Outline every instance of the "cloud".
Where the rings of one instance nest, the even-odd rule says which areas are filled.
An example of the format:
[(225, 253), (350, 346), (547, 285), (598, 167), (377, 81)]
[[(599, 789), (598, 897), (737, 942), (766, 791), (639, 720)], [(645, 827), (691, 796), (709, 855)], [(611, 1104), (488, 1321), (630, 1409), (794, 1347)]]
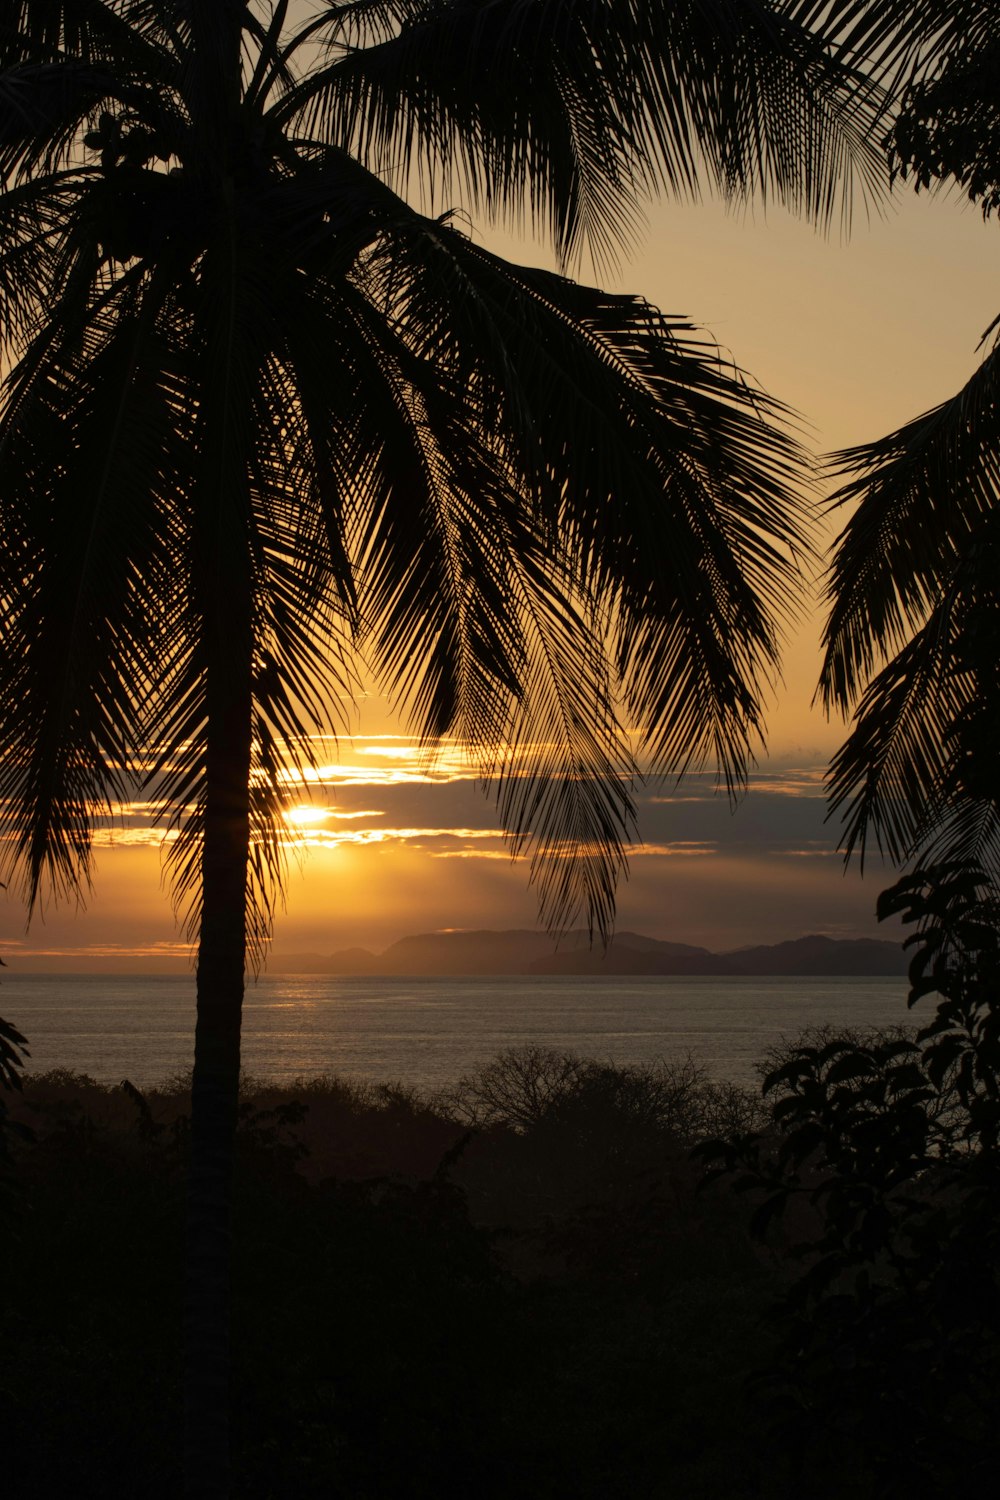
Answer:
[(628, 859), (659, 857), (669, 858), (682, 857), (700, 857), (716, 855), (719, 851), (718, 843), (689, 840), (664, 843), (651, 843), (633, 844), (628, 847)]
[[(436, 762), (429, 764), (426, 752), (411, 736), (389, 736), (341, 743), (342, 764), (319, 767), (299, 804), (288, 809), (286, 848), (339, 847), (351, 843), (434, 845), (434, 852), (441, 854), (441, 839), (482, 858), (484, 841), (502, 841), (495, 804), (466, 763), (458, 742), (447, 742)], [(754, 776), (748, 795), (734, 807), (719, 792), (713, 775), (697, 772), (678, 786), (640, 785), (635, 795), (638, 837), (631, 852), (637, 860), (697, 854), (702, 857), (736, 851), (780, 854), (801, 859), (814, 854), (829, 858), (836, 848), (836, 826), (827, 823), (822, 788), (823, 767), (801, 766), (768, 768)], [(93, 841), (98, 849), (161, 848), (177, 835), (175, 830), (155, 820), (158, 804), (147, 799), (114, 805), (114, 821), (98, 822)]]
[(165, 959), (175, 959), (190, 960), (196, 953), (196, 944), (177, 940), (130, 944), (96, 942), (85, 945), (45, 946), (34, 944), (29, 945), (33, 959), (56, 958), (79, 958), (98, 959), (102, 958)]
[(446, 840), (460, 844), (480, 840), (503, 840), (503, 830), (492, 828), (380, 827), (343, 830), (309, 827), (289, 831), (289, 836), (281, 842), (288, 848), (337, 848), (343, 846), (396, 843), (421, 848), (434, 846), (435, 842)]
[(719, 851), (773, 853), (808, 850), (835, 852), (837, 845), (837, 825), (827, 821), (827, 806), (816, 781), (799, 774), (793, 783), (782, 779), (753, 784), (744, 798), (733, 808), (724, 796), (712, 795), (706, 786), (699, 796), (676, 796), (659, 792), (642, 792), (637, 800), (640, 836), (649, 844), (688, 842), (713, 844)]
[[(755, 796), (762, 793), (792, 797), (823, 798), (826, 775), (825, 765), (777, 765), (769, 764), (752, 772), (748, 781), (748, 796)], [(655, 804), (672, 805), (681, 802), (711, 802), (725, 796), (715, 775), (707, 772), (696, 772), (688, 775), (673, 790), (649, 794), (645, 800)]]
[(138, 824), (134, 826), (99, 826), (94, 829), (92, 840), (94, 848), (101, 849), (132, 847), (147, 847), (158, 848), (175, 840), (178, 836), (178, 830), (146, 824)]
[[(299, 792), (299, 818), (293, 801), (285, 842), (293, 859), (288, 880), (288, 911), (278, 920), (277, 952), (328, 951), (356, 944), (378, 949), (406, 933), (449, 925), (472, 927), (533, 926), (537, 921), (537, 896), (528, 879), (529, 858), (512, 859), (492, 800), (453, 744), (433, 775), (426, 773), (421, 747), (409, 736), (387, 736), (354, 743), (350, 766), (345, 742), (330, 785), (318, 780)], [(877, 869), (862, 883), (854, 870), (845, 875), (822, 793), (822, 766), (767, 765), (734, 809), (708, 773), (687, 778), (681, 787), (663, 781), (640, 784), (635, 793), (639, 839), (629, 850), (630, 875), (618, 894), (619, 927), (717, 948), (821, 932), (854, 935), (879, 933), (874, 917), (875, 895), (893, 876)], [(117, 806), (118, 826), (97, 831), (100, 867), (91, 911), (79, 917), (64, 908), (48, 908), (39, 954), (99, 950), (116, 963), (118, 951), (155, 956), (189, 951), (168, 946), (177, 929), (161, 882), (163, 845), (172, 833), (153, 823), (155, 803), (140, 799)]]
[(427, 850), (434, 859), (461, 859), (471, 861), (501, 861), (507, 864), (522, 863), (529, 859), (528, 855), (516, 853), (507, 848), (499, 849), (488, 849), (471, 847), (457, 848), (432, 847)]
[(328, 736), (312, 736), (311, 752), (317, 763), (300, 772), (290, 769), (284, 775), (289, 784), (334, 788), (366, 785), (377, 787), (476, 780), (479, 772), (470, 760), (462, 742), (452, 739), (443, 740), (434, 746), (427, 746), (414, 736), (381, 735), (369, 737), (333, 740)]

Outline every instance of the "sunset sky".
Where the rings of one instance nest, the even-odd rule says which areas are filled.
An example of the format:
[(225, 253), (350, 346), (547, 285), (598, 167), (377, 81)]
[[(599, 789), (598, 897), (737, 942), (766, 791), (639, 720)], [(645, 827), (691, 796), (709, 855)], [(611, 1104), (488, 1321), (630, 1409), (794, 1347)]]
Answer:
[[(802, 413), (807, 441), (821, 452), (879, 436), (954, 393), (973, 372), (980, 335), (1000, 309), (996, 230), (956, 198), (901, 195), (884, 221), (856, 217), (849, 243), (835, 230), (827, 237), (777, 211), (735, 217), (716, 204), (656, 206), (644, 241), (614, 281), (617, 288), (642, 293), (669, 314), (686, 316), (706, 329), (760, 384)], [(360, 945), (378, 950), (405, 933), (439, 928), (535, 926), (536, 906), (524, 861), (510, 863), (494, 816), (457, 744), (448, 744), (430, 766), (383, 701), (373, 696), (360, 706), (353, 739), (323, 746), (324, 775), (289, 820), (289, 840), (302, 850), (289, 872), (287, 910), (278, 920), (271, 969), (280, 970), (282, 955)], [(772, 708), (768, 748), (747, 798), (733, 816), (708, 775), (674, 787), (651, 783), (639, 793), (641, 837), (619, 900), (619, 927), (721, 949), (815, 932), (847, 937), (875, 933), (874, 899), (892, 875), (874, 862), (864, 878), (843, 871), (834, 824), (824, 824), (823, 770), (845, 731), (809, 707), (818, 670), (818, 618), (811, 618), (788, 645), (785, 684)], [(95, 889), (85, 911), (50, 907), (25, 935), (23, 913), (12, 896), (3, 903), (2, 951), (10, 964), (27, 969), (104, 966), (131, 969), (187, 960), (160, 877), (161, 847), (147, 807), (135, 807), (99, 850)], [(515, 260), (540, 261), (543, 253), (506, 235), (492, 234), (487, 242)]]

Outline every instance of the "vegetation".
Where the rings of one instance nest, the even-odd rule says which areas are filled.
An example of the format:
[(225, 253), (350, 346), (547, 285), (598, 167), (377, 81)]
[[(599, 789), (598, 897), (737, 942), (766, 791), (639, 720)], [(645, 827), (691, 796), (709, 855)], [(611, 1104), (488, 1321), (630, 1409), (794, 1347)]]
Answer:
[[(242, 1097), (236, 1195), (235, 1299), (239, 1309), (233, 1400), (239, 1459), (233, 1486), (241, 1497), (325, 1496), (338, 1490), (372, 1500), (477, 1493), (499, 1497), (682, 1493), (692, 1499), (782, 1493), (768, 1478), (775, 1462), (744, 1398), (743, 1382), (771, 1340), (761, 1318), (777, 1280), (746, 1234), (742, 1201), (723, 1191), (701, 1192), (689, 1151), (713, 1102), (730, 1111), (737, 1096), (714, 1086), (686, 1061), (635, 1071), (535, 1051), (507, 1054), (456, 1087), (448, 1105), (407, 1092), (313, 1079), (282, 1095), (248, 1080)], [(16, 1291), (0, 1315), (5, 1357), (0, 1399), (16, 1441), (4, 1452), (7, 1479), (21, 1493), (105, 1496), (112, 1467), (117, 1485), (156, 1497), (176, 1494), (180, 1478), (172, 1428), (179, 1414), (181, 1371), (176, 1325), (190, 1107), (184, 1079), (143, 1096), (67, 1074), (28, 1077), (18, 1110), (37, 1140), (17, 1147), (20, 1201), (13, 1232), (0, 1242), (0, 1278)], [(469, 1119), (506, 1077), (511, 1112), (497, 1109), (469, 1136)], [(525, 1109), (539, 1077), (549, 1080), (545, 1108)]]
[[(688, 1059), (624, 1068), (532, 1047), (505, 1052), (439, 1097), (329, 1078), (304, 1080), (285, 1092), (247, 1078), (240, 1104), (236, 1213), (235, 1492), (248, 1500), (346, 1491), (373, 1500), (476, 1492), (557, 1500), (614, 1494), (784, 1498), (793, 1489), (821, 1499), (927, 1497), (985, 1482), (999, 1458), (992, 1407), (1000, 1360), (996, 1025), (997, 928), (986, 942), (976, 889), (924, 878), (889, 901), (925, 922), (913, 966), (914, 990), (942, 996), (923, 1030), (808, 1036), (765, 1061), (764, 1096), (715, 1084)], [(6, 1370), (0, 1401), (18, 1439), (6, 1456), (7, 1474), (22, 1493), (104, 1496), (111, 1465), (121, 1486), (166, 1498), (180, 1482), (173, 1430), (181, 1398), (178, 1259), (190, 1132), (187, 1079), (142, 1094), (61, 1073), (28, 1077), (15, 1115), (31, 1132), (13, 1139), (18, 1208), (0, 1245), (0, 1278), (13, 1289), (0, 1318)]]
[[(969, 862), (1000, 876), (997, 763), (1000, 639), (997, 586), (1000, 353), (994, 320), (982, 338), (989, 346), (983, 361), (960, 393), (879, 440), (832, 456), (835, 472), (845, 479), (831, 506), (852, 508), (835, 550), (827, 584), (828, 618), (821, 692), (827, 706), (854, 713), (853, 729), (831, 765), (832, 806), (845, 814), (845, 848), (861, 856), (875, 845), (898, 863)], [(888, 46), (886, 62), (905, 84), (886, 142), (894, 175), (918, 188), (958, 186), (990, 216), (1000, 200), (996, 89), (998, 58), (994, 4), (987, 0), (895, 0), (887, 6), (861, 6), (877, 29), (879, 11), (890, 25), (906, 12), (913, 29), (901, 53)]]
[(777, 1060), (763, 1082), (771, 1101), (769, 1129), (701, 1146), (699, 1155), (757, 1200), (754, 1228), (763, 1236), (772, 1221), (784, 1222), (800, 1267), (777, 1302), (771, 1321), (776, 1337), (770, 1366), (758, 1373), (764, 1419), (800, 1474), (809, 1466), (835, 1462), (847, 1441), (878, 1497), (932, 1496), (985, 1483), (1000, 1457), (993, 1409), (1000, 1364), (1000, 932), (991, 882), (958, 865), (907, 876), (881, 898), (881, 912), (915, 921), (910, 1004), (938, 996), (933, 1017), (917, 1033), (812, 1036)]
[[(713, 183), (730, 195), (766, 190), (821, 219), (880, 173), (871, 131), (880, 100), (800, 1), (617, 4), (601, 0), (355, 0), (300, 9), (283, 0), (6, 0), (0, 8), (0, 277), (4, 379), (0, 418), (0, 599), (6, 646), (0, 671), (0, 807), (4, 855), (33, 908), (48, 890), (79, 895), (90, 880), (93, 825), (139, 794), (163, 810), (177, 900), (198, 940), (198, 1014), (192, 1094), (187, 1303), (187, 1489), (216, 1498), (227, 1492), (226, 1378), (231, 1179), (245, 964), (260, 961), (282, 870), (281, 806), (288, 771), (310, 766), (317, 732), (333, 731), (362, 650), (429, 740), (453, 732), (493, 780), (514, 847), (531, 846), (546, 920), (557, 927), (579, 907), (604, 936), (632, 822), (632, 749), (617, 712), (639, 729), (653, 767), (675, 773), (710, 756), (731, 791), (745, 776), (804, 540), (800, 453), (782, 428), (783, 411), (723, 364), (714, 347), (642, 302), (504, 261), (480, 247), (451, 211), (456, 202), (493, 217), (529, 212), (568, 270), (586, 247), (601, 261), (628, 238), (643, 193)], [(445, 196), (429, 216), (405, 196), (420, 181)]]
[[(567, 270), (622, 243), (646, 190), (768, 190), (823, 220), (855, 173), (871, 187), (880, 174), (872, 127), (888, 128), (893, 169), (923, 186), (951, 177), (990, 213), (998, 196), (989, 111), (995, 67), (986, 0), (766, 0), (611, 7), (605, 0), (346, 0), (294, 25), (290, 4), (173, 0), (13, 0), (0, 8), (0, 284), (2, 312), (0, 790), (6, 856), (28, 899), (87, 888), (93, 824), (141, 789), (173, 825), (174, 888), (199, 942), (197, 1043), (191, 1093), (112, 1093), (64, 1076), (37, 1080), (0, 1122), (20, 1199), (2, 1243), (4, 1404), (20, 1437), (4, 1468), (24, 1493), (175, 1492), (182, 1481), (171, 1433), (184, 1399), (187, 1493), (225, 1496), (229, 1229), (235, 1214), (237, 1489), (242, 1496), (467, 1494), (761, 1496), (935, 1494), (991, 1476), (998, 1456), (989, 1413), (998, 1370), (998, 963), (988, 869), (997, 857), (996, 348), (959, 397), (880, 442), (841, 455), (841, 502), (859, 501), (834, 560), (824, 694), (859, 718), (833, 769), (849, 847), (962, 860), (913, 875), (886, 900), (923, 924), (913, 986), (944, 998), (920, 1035), (813, 1038), (769, 1073), (770, 1116), (687, 1068), (615, 1069), (566, 1057), (508, 1055), (437, 1103), (314, 1083), (293, 1100), (237, 1090), (244, 967), (261, 957), (281, 876), (280, 806), (287, 766), (303, 771), (365, 651), (429, 739), (454, 731), (478, 757), (515, 844), (532, 846), (547, 921), (584, 914), (604, 935), (631, 825), (632, 755), (616, 711), (640, 726), (653, 767), (674, 772), (711, 755), (731, 791), (744, 779), (805, 534), (797, 452), (779, 407), (723, 367), (714, 348), (647, 305), (490, 255), (448, 214), (417, 212), (405, 193), (421, 175), (492, 217), (529, 208)], [(710, 1129), (726, 1180), (701, 1193), (689, 1149)], [(16, 1086), (23, 1038), (3, 1024), (0, 1083)], [(733, 1173), (763, 1233), (781, 1219), (764, 1253), (744, 1233)], [(744, 1403), (743, 1380), (764, 1357), (772, 1407)], [(522, 768), (519, 749), (552, 747)]]
[[(839, 540), (829, 577), (826, 655), (821, 686), (827, 703), (856, 712), (850, 735), (831, 765), (833, 805), (845, 811), (847, 855), (875, 846), (911, 871), (880, 899), (880, 913), (917, 923), (910, 1004), (938, 996), (934, 1018), (914, 1036), (823, 1037), (799, 1048), (768, 1076), (774, 1131), (708, 1146), (704, 1153), (760, 1197), (758, 1219), (805, 1214), (800, 1272), (777, 1307), (775, 1356), (767, 1376), (777, 1433), (787, 1449), (823, 1463), (847, 1441), (860, 1452), (878, 1496), (931, 1496), (987, 1483), (999, 1456), (992, 1408), (1000, 1366), (1000, 996), (1000, 767), (997, 762), (1000, 642), (997, 584), (1000, 345), (996, 341), (959, 395), (876, 442), (834, 456), (845, 483), (833, 500), (856, 507)], [(898, 62), (905, 88), (886, 142), (894, 174), (920, 189), (955, 184), (990, 217), (1000, 204), (995, 7), (982, 0), (913, 3), (914, 36)]]
[(6, 1184), (7, 1171), (11, 1162), (8, 1136), (22, 1132), (26, 1128), (11, 1119), (5, 1095), (21, 1089), (21, 1073), (29, 1053), (26, 1040), (14, 1026), (0, 1018), (0, 1192)]

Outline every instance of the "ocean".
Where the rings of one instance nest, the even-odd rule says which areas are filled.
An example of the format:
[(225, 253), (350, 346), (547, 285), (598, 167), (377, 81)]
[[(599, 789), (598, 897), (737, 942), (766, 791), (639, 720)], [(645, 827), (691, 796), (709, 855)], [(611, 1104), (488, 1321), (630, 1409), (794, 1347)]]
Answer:
[[(928, 1000), (915, 1015), (906, 1008), (907, 984), (903, 978), (531, 977), (401, 978), (268, 975), (248, 988), (244, 1017), (243, 1065), (248, 1073), (287, 1084), (300, 1077), (335, 1074), (381, 1082), (401, 1082), (429, 1092), (449, 1085), (504, 1049), (531, 1044), (617, 1062), (645, 1062), (691, 1054), (716, 1078), (750, 1086), (757, 1080), (755, 1066), (768, 1049), (817, 1026), (864, 1027), (920, 1023), (930, 1013)], [(65, 1068), (111, 1084), (126, 1078), (143, 1088), (185, 1072), (192, 1063), (194, 1016), (193, 977), (13, 974), (5, 977), (0, 992), (0, 1014), (28, 1037), (31, 1072)]]

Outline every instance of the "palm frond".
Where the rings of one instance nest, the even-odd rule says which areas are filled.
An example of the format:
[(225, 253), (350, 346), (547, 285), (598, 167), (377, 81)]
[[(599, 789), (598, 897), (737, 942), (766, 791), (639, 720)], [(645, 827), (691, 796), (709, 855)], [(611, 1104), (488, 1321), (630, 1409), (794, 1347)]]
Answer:
[[(155, 327), (160, 292), (128, 286), (84, 326), (69, 325), (59, 340), (46, 339), (42, 370), (36, 374), (27, 356), (28, 388), (12, 396), (0, 434), (0, 483), (6, 542), (1, 589), (6, 647), (0, 690), (3, 705), (0, 792), (8, 864), (19, 875), (31, 904), (38, 899), (46, 880), (55, 893), (76, 890), (89, 879), (92, 824), (130, 796), (144, 703), (157, 676), (161, 618), (154, 602), (172, 565), (170, 529), (163, 518), (164, 456), (173, 424), (162, 349)], [(14, 370), (9, 383), (16, 392), (23, 370)]]
[(835, 473), (856, 475), (833, 496), (831, 508), (854, 504), (858, 506), (839, 537), (824, 591), (830, 610), (824, 637), (825, 655), (819, 690), (827, 706), (850, 707), (879, 660), (901, 647), (930, 616), (971, 541), (1000, 498), (1000, 351), (994, 349), (958, 395), (879, 441), (831, 455)]
[[(587, 616), (574, 604), (572, 579), (556, 577), (545, 554), (522, 547), (517, 550), (517, 569), (511, 593), (525, 632), (526, 651), (521, 689), (499, 759), (489, 743), (481, 747), (481, 768), (488, 781), (495, 777), (499, 812), (514, 852), (530, 851), (532, 880), (539, 887), (540, 915), (550, 931), (564, 932), (581, 920), (606, 946), (613, 932), (616, 888), (626, 869), (628, 845), (638, 837), (633, 791), (638, 776), (629, 738), (618, 721), (605, 646), (606, 621)], [(499, 742), (492, 726), (492, 747)]]
[[(175, 613), (175, 677), (160, 690), (161, 709), (146, 734), (159, 750), (149, 780), (174, 814), (167, 866), (189, 932), (200, 923), (209, 767), (213, 676), (239, 681), (247, 637), (233, 626), (233, 605), (248, 586), (250, 745), (250, 854), (247, 891), (248, 953), (255, 966), (261, 962), (283, 882), (285, 847), (281, 811), (287, 801), (289, 774), (313, 766), (313, 732), (343, 728), (337, 705), (352, 694), (354, 683), (348, 647), (356, 627), (355, 586), (343, 529), (350, 521), (351, 507), (338, 482), (338, 401), (343, 376), (315, 328), (316, 314), (294, 260), (279, 261), (289, 223), (302, 208), (302, 198), (279, 186), (261, 210), (267, 229), (249, 249), (234, 246), (235, 265), (225, 275), (229, 303), (217, 295), (212, 317), (198, 320), (217, 334), (191, 362), (194, 412), (227, 410), (232, 424), (212, 441), (201, 431), (204, 416), (196, 415), (191, 443), (195, 468), (179, 495), (192, 497), (181, 507), (189, 537), (184, 549), (194, 566)], [(212, 298), (210, 275), (200, 295)]]
[(894, 861), (902, 861), (912, 853), (924, 826), (928, 796), (940, 785), (948, 760), (946, 732), (952, 716), (968, 702), (969, 683), (952, 672), (954, 641), (934, 616), (873, 680), (860, 702), (851, 734), (832, 760), (828, 780), (831, 816), (844, 810), (841, 840), (848, 857), (856, 853), (862, 858), (874, 846)]
[(459, 186), (485, 212), (506, 215), (526, 205), (534, 221), (551, 235), (563, 260), (572, 261), (586, 242), (599, 261), (630, 241), (641, 191), (657, 184), (690, 195), (704, 178), (728, 195), (763, 192), (825, 221), (855, 190), (878, 196), (885, 178), (884, 162), (873, 133), (883, 103), (875, 85), (779, 6), (766, 0), (627, 0), (491, 0), (426, 0), (377, 13), (388, 34), (361, 46), (343, 45), (344, 6), (331, 7), (331, 61), (308, 74), (272, 107), (275, 120), (354, 150), (380, 174), (396, 174), (404, 182), (415, 172), (447, 194)]
[(178, 58), (169, 32), (162, 34), (163, 0), (158, 6), (83, 0), (78, 4), (49, 3), (45, 0), (25, 0), (4, 9), (17, 14), (0, 16), (0, 176), (14, 179), (81, 166), (81, 137), (87, 126), (96, 124), (102, 111), (117, 111), (143, 123), (151, 132), (177, 137), (178, 108), (174, 90), (178, 76)]
[(916, 78), (904, 91), (900, 109), (887, 142), (891, 172), (902, 181), (911, 181), (917, 190), (936, 188), (945, 183), (958, 183), (970, 200), (980, 205), (985, 218), (1000, 209), (1000, 109), (998, 103), (1000, 72), (1000, 34), (988, 27), (983, 37), (965, 39), (962, 48), (953, 48), (929, 75)]
[(869, 0), (787, 0), (784, 9), (799, 26), (824, 37), (828, 45), (873, 73), (894, 93), (914, 74), (938, 65), (955, 47), (983, 36), (995, 16), (991, 0), (879, 0), (878, 5)]
[[(1, 52), (0, 87), (33, 95), (35, 114), (5, 117), (11, 190), (0, 208), (0, 285), (11, 292), (6, 338), (19, 363), (2, 408), (15, 508), (29, 478), (40, 493), (10, 565), (4, 608), (23, 633), (67, 626), (52, 602), (61, 566), (97, 620), (69, 679), (93, 707), (53, 718), (52, 745), (72, 744), (73, 775), (47, 750), (54, 823), (21, 850), (36, 890), (44, 869), (67, 886), (85, 877), (94, 809), (110, 811), (137, 775), (173, 819), (168, 866), (179, 902), (197, 925), (219, 715), (242, 722), (251, 845), (247, 890), (250, 949), (258, 958), (281, 890), (282, 806), (289, 769), (309, 770), (314, 732), (337, 729), (336, 706), (351, 695), (353, 651), (364, 645), (426, 739), (458, 734), (493, 788), (515, 850), (530, 852), (546, 919), (557, 928), (578, 913), (607, 936), (616, 881), (634, 831), (632, 729), (656, 769), (675, 774), (710, 757), (734, 793), (754, 752), (809, 525), (802, 458), (780, 406), (759, 393), (692, 327), (647, 305), (489, 255), (453, 225), (418, 214), (378, 174), (428, 164), (498, 213), (523, 197), (569, 257), (585, 239), (609, 256), (644, 192), (661, 183), (692, 192), (706, 175), (728, 192), (765, 191), (828, 215), (836, 182), (866, 170), (877, 95), (785, 6), (763, 0), (611, 5), (603, 0), (343, 0), (290, 27), (291, 7), (191, 7), (180, 0), (107, 0), (78, 38), (69, 6), (24, 2), (24, 37)], [(142, 500), (105, 550), (128, 585), (91, 579), (77, 529), (49, 546), (45, 506), (63, 506), (88, 444), (102, 443), (107, 473), (82, 509), (101, 541), (130, 484)], [(8, 774), (23, 811), (45, 800), (21, 785), (17, 749)], [(119, 682), (119, 701), (98, 685), (97, 642)], [(143, 351), (133, 382), (123, 351), (130, 330)], [(143, 628), (130, 613), (143, 587), (155, 603)], [(308, 49), (319, 41), (327, 55), (310, 74)], [(42, 474), (49, 429), (57, 468)]]
[[(605, 931), (614, 853), (599, 849), (595, 824), (608, 831), (620, 858), (623, 811), (610, 824), (599, 808), (627, 796), (628, 753), (618, 745), (615, 764), (593, 719), (609, 722), (607, 667), (593, 630), (567, 600), (570, 580), (554, 585), (561, 564), (547, 560), (520, 491), (478, 396), (482, 380), (472, 392), (443, 341), (447, 296), (433, 309), (425, 293), (418, 308), (414, 285), (395, 255), (362, 255), (351, 286), (317, 282), (306, 318), (299, 319), (288, 344), (298, 386), (320, 391), (331, 367), (337, 371), (338, 400), (324, 418), (331, 436), (319, 445), (311, 437), (323, 418), (304, 412), (312, 446), (336, 455), (331, 481), (347, 539), (358, 558), (358, 602), (378, 666), (396, 695), (408, 701), (422, 734), (430, 739), (457, 732), (486, 776), (500, 775), (501, 803), (515, 838), (549, 847), (535, 866), (546, 892), (559, 876), (567, 897), (547, 901), (546, 913), (557, 925), (580, 900)], [(530, 740), (537, 770), (503, 777), (497, 749), (513, 740)], [(528, 796), (535, 798), (532, 819), (523, 816)], [(587, 827), (590, 833), (577, 849), (573, 840)]]
[(923, 624), (873, 680), (861, 700), (849, 738), (833, 760), (830, 773), (831, 811), (845, 811), (844, 844), (848, 857), (873, 844), (895, 861), (967, 858), (995, 865), (1000, 858), (995, 766), (998, 641), (996, 599), (996, 514), (987, 517), (960, 555), (938, 579), (938, 598)]
[(119, 96), (119, 80), (105, 68), (84, 63), (68, 62), (17, 67), (0, 73), (0, 173), (4, 178), (25, 176), (38, 168), (50, 173), (67, 162), (77, 143), (83, 123), (88, 120), (103, 100)]
[(31, 181), (9, 187), (0, 197), (0, 339), (5, 350), (16, 359), (26, 348), (37, 332), (37, 307), (56, 304), (65, 270), (66, 220), (77, 206), (83, 188), (75, 170), (51, 175), (42, 187)]
[(109, 46), (125, 42), (135, 45), (135, 37), (123, 14), (124, 6), (115, 0), (7, 0), (0, 11), (0, 68), (16, 63), (49, 63), (57, 60), (76, 59), (86, 63), (103, 56)]
[[(516, 840), (537, 840), (536, 872), (549, 871), (552, 919), (581, 901), (602, 930), (608, 913), (598, 892), (620, 862), (631, 821), (632, 756), (615, 719), (607, 653), (617, 635), (618, 666), (658, 764), (678, 773), (690, 758), (716, 753), (731, 789), (740, 782), (760, 720), (759, 694), (776, 658), (777, 621), (795, 583), (793, 554), (804, 547), (805, 510), (791, 494), (801, 456), (786, 433), (767, 419), (776, 409), (717, 361), (716, 352), (636, 299), (617, 298), (490, 257), (452, 228), (397, 206), (344, 282), (317, 280), (307, 326), (339, 372), (339, 401), (329, 420), (340, 467), (336, 490), (365, 522), (358, 536), (360, 617), (374, 633), (377, 662), (429, 738), (458, 731), (490, 776), (501, 764), (500, 809)], [(495, 759), (497, 744), (533, 746), (537, 773)]]
[(914, 863), (922, 867), (950, 860), (982, 867), (994, 883), (1000, 876), (1000, 807), (995, 796), (958, 797), (945, 808), (939, 808), (937, 822), (915, 841), (919, 851)]
[(779, 422), (782, 411), (721, 362), (716, 348), (685, 324), (671, 322), (640, 299), (613, 296), (492, 257), (450, 226), (423, 222), (409, 248), (398, 234), (390, 256), (399, 287), (405, 286), (404, 337), (420, 329), (420, 354), (477, 400), (476, 421), (501, 449), (556, 551), (590, 597), (600, 598), (618, 638), (618, 664), (634, 723), (643, 726), (657, 765), (676, 774), (689, 759), (717, 751), (725, 780), (738, 783), (746, 763), (747, 737), (758, 733), (762, 685), (775, 668), (779, 620), (796, 593), (794, 556), (807, 548), (808, 509), (793, 487), (805, 479), (803, 457)]

